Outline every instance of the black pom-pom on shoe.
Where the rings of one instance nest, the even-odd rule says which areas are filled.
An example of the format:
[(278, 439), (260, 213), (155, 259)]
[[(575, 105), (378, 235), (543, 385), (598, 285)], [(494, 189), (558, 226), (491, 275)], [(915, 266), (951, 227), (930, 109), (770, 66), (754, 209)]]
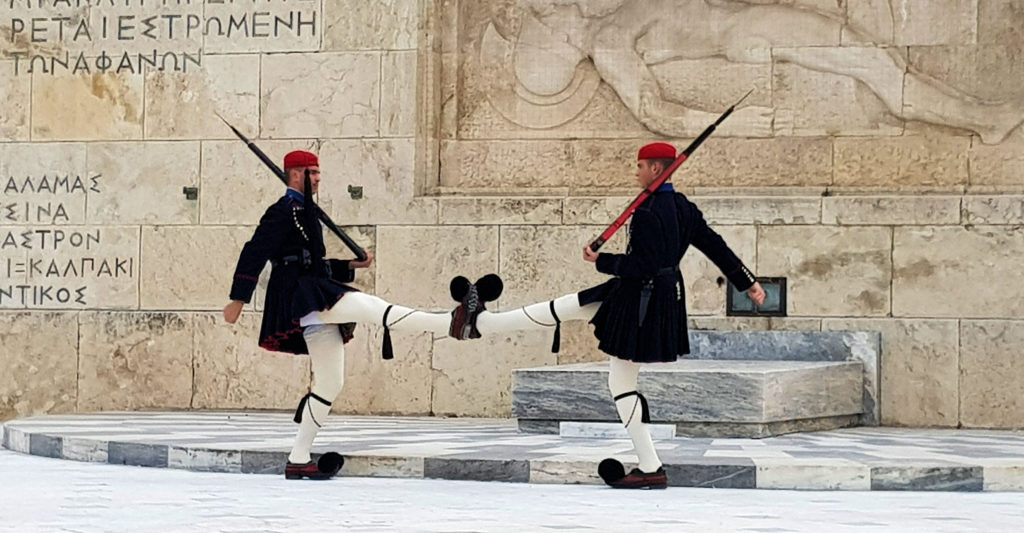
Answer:
[(469, 280), (463, 276), (457, 276), (450, 281), (450, 293), (453, 299), (457, 302), (461, 302), (468, 292), (471, 286), (471, 284)]
[(624, 465), (618, 460), (611, 458), (607, 458), (600, 463), (598, 469), (598, 474), (606, 484), (611, 485), (625, 477), (626, 474)]
[(503, 290), (503, 282), (498, 275), (492, 273), (482, 277), (475, 283), (481, 301), (486, 302), (490, 302), (499, 298)]

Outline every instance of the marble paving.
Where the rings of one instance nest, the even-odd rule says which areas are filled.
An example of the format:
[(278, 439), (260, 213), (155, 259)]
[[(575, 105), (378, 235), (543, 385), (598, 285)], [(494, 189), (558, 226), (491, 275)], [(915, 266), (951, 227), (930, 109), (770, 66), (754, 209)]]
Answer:
[[(957, 430), (861, 427), (756, 439), (656, 438), (656, 445), (674, 486), (731, 488), (844, 490), (1024, 491), (1024, 432), (987, 430)], [(348, 457), (343, 473), (350, 476), (430, 478), (545, 483), (599, 484), (595, 467), (605, 457), (616, 457), (628, 464), (635, 462), (631, 443), (601, 425), (574, 427), (563, 435), (518, 433), (512, 419), (489, 419), (333, 416), (318, 438), (314, 452), (337, 451)], [(280, 474), (296, 428), (289, 413), (263, 412), (114, 412), (93, 414), (43, 416), (9, 421), (2, 426), (2, 446), (20, 453), (71, 460), (219, 472)]]

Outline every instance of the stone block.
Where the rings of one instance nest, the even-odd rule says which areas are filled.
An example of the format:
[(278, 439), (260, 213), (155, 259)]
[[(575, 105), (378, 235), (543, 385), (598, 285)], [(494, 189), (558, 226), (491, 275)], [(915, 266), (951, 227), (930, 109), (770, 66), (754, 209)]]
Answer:
[[(843, 69), (859, 68), (869, 72), (877, 64), (881, 51), (872, 47), (843, 47), (843, 65), (835, 65), (836, 72), (811, 70), (794, 63), (779, 62), (774, 65), (773, 76), (774, 81), (772, 93), (776, 109), (774, 125), (776, 135), (795, 136), (864, 136), (897, 136), (903, 132), (903, 121), (892, 115), (885, 103), (885, 99), (894, 102), (902, 102), (902, 77), (893, 76), (884, 79), (888, 86), (877, 83), (875, 90), (885, 91), (885, 95), (879, 95), (855, 78), (842, 74)], [(773, 50), (774, 55), (793, 61), (810, 54), (818, 55), (820, 48)]]
[(324, 5), (324, 40), (323, 49), (328, 51), (379, 50), (410, 50), (417, 48), (418, 38), (420, 3), (415, 0), (389, 0), (367, 3), (353, 3), (342, 0), (325, 0)]
[(722, 317), (690, 316), (688, 320), (690, 331), (702, 330), (725, 331), (821, 331), (821, 319), (811, 318), (773, 317)]
[(881, 425), (920, 427), (924, 426), (956, 427), (959, 420), (959, 338), (957, 322), (953, 320), (836, 319), (824, 319), (821, 329), (831, 331), (843, 330), (876, 331), (881, 333), (880, 383)]
[[(203, 5), (205, 18), (218, 20), (219, 24), (207, 23), (205, 30), (204, 49), (205, 54), (295, 52), (316, 51), (320, 49), (321, 37), (325, 30), (324, 11), (321, 7), (321, 3), (314, 0), (297, 0), (293, 2), (268, 3), (255, 10), (252, 5), (243, 2), (211, 3)], [(293, 55), (283, 55), (279, 57), (296, 57)], [(296, 72), (305, 71), (297, 68)]]
[(145, 94), (146, 108), (145, 135), (147, 139), (188, 139), (235, 138), (234, 134), (213, 112), (219, 113), (240, 131), (254, 134), (258, 131), (259, 101), (259, 55), (209, 55), (204, 57), (202, 69), (189, 72), (166, 70), (150, 70), (145, 76)]
[(242, 469), (241, 458), (241, 452), (236, 450), (212, 450), (169, 446), (167, 453), (167, 467), (202, 472), (220, 472), (241, 473)]
[[(415, 154), (415, 141), (411, 139), (361, 140), (333, 140), (324, 142), (320, 149), (320, 159), (325, 177), (321, 185), (321, 203), (328, 206), (332, 219), (338, 224), (437, 224), (437, 199), (416, 197), (414, 176)], [(353, 187), (361, 188), (357, 194)]]
[(83, 312), (79, 316), (78, 410), (82, 412), (155, 408), (170, 409), (190, 407), (192, 394), (192, 351), (193, 329), (189, 315), (177, 313), (149, 313)]
[(970, 175), (970, 186), (1019, 187), (1024, 185), (1024, 129), (1019, 128), (1003, 142), (998, 144), (985, 144), (978, 142), (973, 143), (969, 153)]
[(450, 296), (449, 283), (456, 275), (463, 275), (474, 281), (485, 274), (499, 271), (498, 227), (443, 226), (436, 227), (381, 226), (378, 230), (377, 257), (377, 295), (391, 302), (427, 310), (453, 309), (455, 305)]
[(193, 386), (192, 407), (199, 409), (292, 409), (309, 386), (310, 373), (308, 357), (267, 351), (257, 347), (261, 317), (259, 313), (243, 313), (236, 325), (226, 324), (220, 313), (193, 315), (194, 339)]
[(345, 477), (349, 476), (358, 477), (384, 477), (407, 478), (424, 478), (424, 457), (356, 456), (347, 456), (342, 470), (339, 475)]
[(979, 466), (872, 466), (871, 471), (871, 490), (942, 491), (974, 492), (983, 490), (983, 468)]
[(329, 53), (266, 55), (261, 57), (261, 136), (271, 138), (316, 136), (329, 138), (379, 136), (381, 86), (380, 81), (381, 54), (373, 52), (360, 53)]
[(411, 51), (393, 51), (385, 52), (382, 57), (381, 78), (381, 135), (385, 137), (411, 137), (415, 135), (419, 115), (418, 108), (420, 96), (417, 92), (419, 72), (417, 52)]
[(610, 277), (597, 271), (592, 263), (582, 260), (582, 248), (595, 238), (595, 230), (587, 227), (553, 226), (505, 226), (500, 229), (500, 262), (499, 271), (504, 282), (504, 292), (499, 302), (501, 310), (509, 310), (534, 303), (543, 302), (568, 294), (573, 294), (606, 281)]
[(29, 417), (37, 414), (74, 412), (77, 400), (76, 387), (77, 376), (78, 324), (73, 313), (41, 312), (2, 312), (0, 316), (0, 344), (4, 345), (0, 353), (0, 365), (4, 370), (4, 379), (0, 381), (0, 420)]
[(1020, 347), (1024, 339), (1024, 321), (962, 320), (960, 327), (960, 423), (965, 427), (1018, 428), (1024, 426), (1024, 367), (1020, 355)]
[(893, 22), (895, 45), (911, 45), (974, 44), (977, 40), (978, 10), (978, 0), (931, 0), (924, 2), (909, 0), (897, 0), (892, 3), (891, 15)]
[(732, 62), (723, 57), (713, 57), (708, 59), (688, 60), (672, 60), (651, 65), (651, 72), (657, 80), (663, 96), (667, 101), (683, 103), (691, 108), (712, 112), (720, 112), (733, 105), (740, 96), (753, 88), (753, 92), (743, 103), (743, 107), (754, 106), (770, 108), (772, 104), (772, 64), (753, 64)]
[[(998, 318), (1024, 318), (1024, 305), (1019, 288), (1008, 280), (1017, 279), (1019, 258), (1024, 254), (1024, 241), (1021, 227), (975, 226), (971, 227), (946, 227), (896, 228), (893, 243), (893, 315), (901, 317)], [(942, 298), (942, 291), (949, 295)]]
[(35, 247), (27, 252), (25, 269), (28, 283), (40, 289), (25, 298), (27, 307), (58, 309), (136, 309), (139, 303), (139, 285), (141, 262), (139, 253), (140, 235), (138, 227), (124, 226), (64, 226), (50, 230), (36, 230), (33, 237)]
[(872, 44), (889, 45), (894, 42), (894, 27), (895, 23), (890, 0), (861, 0), (846, 6), (846, 16), (848, 24), (843, 30), (843, 44)]
[(441, 339), (434, 342), (432, 408), (433, 415), (475, 416), (480, 417), (507, 417), (512, 409), (512, 376), (515, 369), (552, 365), (556, 362), (556, 356), (549, 351), (551, 339), (549, 331), (528, 331), (507, 335), (495, 335), (472, 342), (463, 342), (452, 339)]
[(685, 163), (674, 176), (673, 181), (677, 186), (710, 187), (752, 187), (817, 186), (832, 184), (833, 149), (832, 141), (827, 138), (809, 137), (805, 138), (749, 139), (713, 138), (702, 145), (699, 157)]
[(1020, 112), (1012, 107), (1000, 108), (995, 104), (1009, 100), (1019, 101), (1024, 92), (1021, 86), (1024, 81), (1024, 68), (1019, 59), (1024, 51), (1024, 40), (1019, 39), (996, 44), (961, 46), (933, 46), (911, 47), (909, 51), (909, 64), (912, 69), (983, 102), (990, 102), (992, 111), (988, 119), (997, 123), (1012, 117), (999, 117), (998, 114), (1008, 114), (1020, 119)]
[(89, 224), (194, 224), (198, 222), (198, 200), (189, 200), (183, 192), (184, 187), (199, 187), (200, 142), (142, 142), (136, 143), (102, 143), (90, 144), (88, 150), (89, 173), (102, 175), (102, 193), (90, 193), (87, 212)]
[(1016, 195), (1003, 195), (999, 196), (964, 196), (963, 201), (963, 220), (964, 224), (991, 225), (1017, 225), (1024, 224), (1024, 196)]
[(15, 75), (14, 61), (0, 60), (0, 141), (28, 141), (30, 137), (31, 76), (25, 75)]
[(822, 223), (840, 225), (891, 225), (895, 226), (916, 225), (954, 225), (960, 223), (961, 215), (960, 211), (961, 197), (957, 196), (835, 196), (822, 198)]
[(479, 225), (488, 224), (521, 224), (554, 225), (560, 224), (562, 219), (562, 200), (557, 198), (530, 198), (451, 197), (439, 199), (439, 222), (443, 224)]
[[(727, 282), (725, 277), (715, 264), (696, 248), (692, 246), (684, 256), (680, 266), (683, 274), (686, 303), (688, 314), (716, 314), (721, 315), (725, 313), (726, 291)], [(715, 229), (740, 259), (749, 265), (755, 265), (756, 256), (757, 229), (753, 227), (735, 226), (720, 226)]]
[[(268, 207), (276, 202), (285, 192), (285, 185), (239, 140), (227, 141), (206, 141), (202, 142), (201, 157), (200, 221), (203, 224), (257, 224)], [(283, 163), (283, 156), (293, 150), (318, 150), (315, 141), (279, 141), (254, 139), (255, 144), (280, 167)], [(325, 174), (321, 183), (321, 190), (326, 195), (331, 188), (343, 187), (332, 174), (334, 170), (325, 164), (322, 169)], [(252, 141), (256, 130), (243, 131)]]
[(33, 140), (120, 140), (141, 139), (143, 135), (143, 104), (144, 82), (142, 74), (45, 74), (37, 72), (32, 74), (32, 102), (31, 135)]
[(818, 197), (805, 197), (735, 196), (729, 197), (691, 196), (690, 200), (694, 202), (702, 212), (706, 221), (714, 225), (748, 225), (757, 224), (762, 225), (785, 224), (816, 224), (821, 222), (822, 214), (822, 199)]
[[(243, 245), (252, 235), (252, 229), (247, 227), (199, 227), (147, 226), (143, 228), (140, 292), (140, 300), (142, 309), (183, 309), (212, 310), (222, 308), (228, 301), (234, 268)], [(168, 260), (169, 250), (173, 255), (173, 260)]]
[(886, 315), (890, 309), (890, 285), (892, 278), (891, 230), (887, 228), (853, 227), (778, 227), (770, 226), (759, 229), (756, 272), (759, 276), (783, 276), (787, 278), (788, 302), (788, 314), (798, 316), (861, 316)]
[[(383, 329), (376, 324), (359, 324), (356, 329), (355, 338), (345, 346), (345, 368), (346, 382), (341, 395), (334, 402), (334, 412), (365, 415), (374, 414), (431, 415), (431, 359), (434, 350), (431, 333), (391, 331), (394, 359), (382, 360)], [(388, 319), (395, 319), (393, 313)]]
[(579, 197), (571, 196), (563, 199), (562, 223), (568, 225), (594, 225), (607, 227), (613, 221), (628, 207), (636, 196), (629, 197), (623, 196), (595, 197)]
[(970, 143), (970, 137), (948, 136), (932, 135), (924, 136), (906, 136), (888, 139), (852, 138), (835, 138), (835, 186), (883, 187), (892, 190), (924, 186), (946, 186), (965, 185), (968, 181), (968, 154)]
[(801, 489), (824, 490), (854, 490), (865, 491), (871, 489), (871, 472), (869, 466), (852, 461), (836, 459), (800, 458), (764, 458), (756, 457), (752, 459), (757, 466), (757, 489), (782, 489), (786, 490)]
[(978, 43), (983, 45), (992, 44), (1019, 43), (1024, 41), (1024, 7), (1016, 0), (978, 0), (978, 20), (977, 39)]
[[(760, 423), (856, 414), (862, 411), (862, 367), (861, 362), (712, 360), (682, 360), (641, 370), (639, 388), (648, 399), (653, 423), (717, 423), (721, 422)], [(589, 420), (612, 421), (619, 419), (607, 390), (607, 363), (589, 363), (545, 368), (520, 368), (513, 376), (512, 416), (523, 419), (556, 420)]]

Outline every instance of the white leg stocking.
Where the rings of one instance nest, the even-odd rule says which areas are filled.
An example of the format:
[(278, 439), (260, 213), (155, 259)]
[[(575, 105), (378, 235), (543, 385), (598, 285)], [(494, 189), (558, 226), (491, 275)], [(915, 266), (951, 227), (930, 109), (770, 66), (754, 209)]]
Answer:
[[(655, 472), (662, 464), (654, 447), (647, 423), (642, 422), (646, 404), (637, 393), (638, 376), (640, 364), (610, 356), (609, 389), (614, 399), (618, 398), (615, 402), (620, 419), (624, 424), (633, 443), (638, 457), (640, 470), (646, 473)], [(627, 393), (634, 393), (623, 396)]]
[(325, 311), (318, 313), (318, 317), (326, 324), (361, 323), (372, 325), (383, 326), (385, 312), (387, 312), (387, 326), (395, 331), (428, 332), (447, 336), (451, 320), (450, 312), (428, 312), (391, 304), (376, 296), (360, 292), (350, 292), (345, 294), (337, 304)]
[[(555, 328), (557, 322), (551, 311), (551, 302), (540, 302), (509, 311), (494, 313), (486, 311), (481, 312), (476, 321), (477, 328), (482, 335), (520, 330)], [(585, 306), (579, 306), (577, 293), (572, 293), (558, 298), (554, 300), (555, 313), (559, 321), (576, 320), (591, 320), (600, 306), (599, 302), (592, 303)]]
[(301, 421), (296, 439), (288, 459), (292, 463), (302, 464), (311, 461), (310, 454), (313, 442), (320, 428), (326, 421), (331, 407), (329, 403), (334, 401), (342, 389), (344, 381), (344, 345), (342, 337), (337, 327), (329, 326), (308, 326), (303, 333), (310, 354), (313, 379), (310, 391), (314, 396), (307, 397), (301, 411)]

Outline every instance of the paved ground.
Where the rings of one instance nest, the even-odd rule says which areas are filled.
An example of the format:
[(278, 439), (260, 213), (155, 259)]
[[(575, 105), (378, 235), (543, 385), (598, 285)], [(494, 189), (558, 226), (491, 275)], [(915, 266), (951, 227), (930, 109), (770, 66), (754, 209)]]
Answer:
[(1020, 532), (1024, 521), (1024, 493), (887, 492), (832, 492), (674, 488), (661, 491), (619, 491), (601, 486), (483, 482), (422, 479), (338, 478), (324, 482), (288, 481), (279, 476), (212, 473), (91, 463), (43, 458), (0, 449), (0, 532), (204, 532), (525, 532), (566, 531), (585, 532), (814, 532), (919, 532), (923, 533), (970, 532)]
[[(833, 431), (787, 435), (768, 439), (669, 439), (656, 442), (673, 485), (690, 487), (861, 490), (1024, 491), (1024, 433), (1001, 431), (917, 430), (898, 428), (853, 428)], [(599, 484), (595, 466), (606, 457), (616, 457), (626, 462), (636, 461), (628, 439), (602, 437), (600, 427), (587, 436), (534, 435), (518, 433), (512, 420), (332, 416), (317, 441), (317, 451), (337, 450), (347, 456), (344, 475), (464, 480)], [(3, 447), (46, 457), (204, 471), (247, 473), (280, 473), (296, 427), (288, 413), (175, 412), (171, 413), (113, 413), (47, 416), (4, 423)]]

